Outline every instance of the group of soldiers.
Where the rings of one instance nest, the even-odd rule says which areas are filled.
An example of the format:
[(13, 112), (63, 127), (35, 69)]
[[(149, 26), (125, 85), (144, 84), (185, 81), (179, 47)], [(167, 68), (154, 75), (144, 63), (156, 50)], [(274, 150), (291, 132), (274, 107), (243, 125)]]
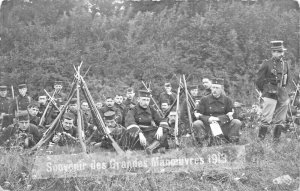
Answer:
[[(108, 132), (123, 150), (145, 150), (149, 155), (155, 151), (163, 152), (170, 147), (169, 142), (179, 137), (192, 137), (197, 145), (203, 146), (212, 144), (216, 137), (221, 139), (228, 143), (238, 143), (242, 124), (235, 112), (233, 101), (224, 93), (224, 80), (220, 78), (203, 78), (201, 86), (205, 88), (199, 93), (199, 84), (187, 86), (186, 96), (181, 95), (178, 101), (180, 91), (176, 92), (172, 89), (171, 83), (165, 82), (164, 90), (158, 97), (157, 103), (153, 98), (149, 89), (139, 89), (137, 97), (134, 88), (128, 88), (124, 97), (121, 93), (113, 96), (106, 96), (104, 103), (97, 102), (96, 106), (107, 127)], [(1, 123), (0, 146), (6, 146), (20, 145), (24, 148), (31, 148), (39, 141), (60, 112), (62, 107), (68, 107), (60, 120), (59, 126), (48, 141), (46, 146), (61, 146), (77, 144), (79, 135), (78, 130), (78, 110), (81, 110), (82, 116), (79, 116), (82, 120), (82, 136), (87, 144), (112, 150), (112, 142), (98, 130), (94, 121), (95, 116), (91, 112), (87, 100), (82, 100), (79, 107), (77, 98), (72, 98), (68, 105), (64, 105), (68, 96), (62, 91), (63, 81), (56, 81), (52, 92), (39, 96), (37, 100), (33, 100), (27, 93), (27, 85), (21, 83), (18, 87), (19, 95), (12, 99), (7, 98), (8, 87), (0, 83), (0, 117)], [(256, 84), (263, 97), (261, 123), (259, 129), (259, 139), (264, 139), (270, 126), (274, 126), (274, 140), (278, 141), (288, 112), (289, 97), (285, 88), (288, 82), (288, 75), (289, 67), (282, 59), (285, 49), (282, 41), (272, 41), (272, 58), (263, 62), (258, 72)], [(179, 107), (174, 106), (174, 102), (180, 102)]]

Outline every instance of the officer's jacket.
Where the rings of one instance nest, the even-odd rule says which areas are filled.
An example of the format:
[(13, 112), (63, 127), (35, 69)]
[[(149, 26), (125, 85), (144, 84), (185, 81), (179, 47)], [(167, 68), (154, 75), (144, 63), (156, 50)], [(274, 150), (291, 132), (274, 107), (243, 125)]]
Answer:
[(26, 135), (30, 135), (34, 138), (29, 146), (29, 147), (33, 146), (40, 140), (41, 136), (37, 127), (33, 124), (29, 124), (29, 126), (25, 131), (21, 131), (18, 124), (11, 124), (13, 125), (9, 125), (4, 131), (0, 139), (0, 145), (1, 145), (6, 141), (10, 139), (15, 139), (19, 134), (20, 133), (25, 133)]
[(212, 116), (217, 117), (220, 119), (219, 123), (221, 126), (226, 124), (230, 122), (229, 118), (226, 114), (233, 111), (233, 106), (232, 102), (230, 98), (226, 96), (221, 94), (220, 98), (215, 98), (212, 94), (207, 96), (206, 96), (201, 99), (199, 105), (197, 105), (196, 111), (202, 114), (203, 115), (199, 118), (204, 122), (205, 125), (209, 125), (208, 119)]
[[(160, 124), (163, 120), (160, 116), (157, 110), (155, 110), (152, 106), (148, 106), (146, 109), (141, 107), (139, 104), (137, 105), (127, 113), (125, 120), (125, 127), (127, 127), (131, 125), (138, 125), (145, 126), (145, 130), (146, 130), (148, 126), (149, 129), (153, 129), (153, 125), (152, 123), (154, 122), (156, 126), (159, 126)], [(142, 130), (144, 129), (142, 128), (141, 128)]]
[(4, 113), (8, 114), (9, 112), (10, 105), (11, 103), (9, 98), (7, 97), (0, 97), (0, 114), (3, 113)]
[(120, 110), (121, 109), (119, 109), (116, 107), (115, 106), (109, 107), (105, 105), (103, 107), (99, 109), (99, 113), (100, 113), (102, 117), (104, 117), (104, 113), (108, 111), (114, 111), (116, 116), (116, 119), (115, 119), (118, 124), (121, 124), (122, 122), (122, 114)]
[[(267, 97), (275, 99), (280, 98), (287, 101), (288, 95), (284, 88), (287, 85), (289, 77), (288, 75), (289, 71), (289, 66), (288, 62), (284, 62), (284, 69), (283, 67), (283, 63), (278, 60), (275, 61), (274, 59), (270, 59), (268, 60), (264, 60), (260, 67), (260, 68), (257, 73), (256, 85), (258, 89), (259, 90), (263, 93), (262, 97)], [(282, 73), (287, 74), (287, 78), (286, 83), (283, 83), (283, 87), (278, 87), (282, 80)]]

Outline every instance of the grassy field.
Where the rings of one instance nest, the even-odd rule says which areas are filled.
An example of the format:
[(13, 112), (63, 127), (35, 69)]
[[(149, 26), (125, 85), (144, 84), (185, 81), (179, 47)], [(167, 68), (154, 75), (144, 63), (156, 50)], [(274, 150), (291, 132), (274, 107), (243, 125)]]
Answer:
[[(142, 174), (134, 176), (123, 176), (83, 178), (56, 179), (38, 180), (33, 180), (30, 174), (33, 162), (33, 157), (13, 151), (6, 153), (1, 152), (0, 171), (0, 184), (3, 189), (12, 190), (32, 190), (36, 191), (47, 190), (60, 190), (69, 191), (73, 190), (77, 191), (81, 190), (145, 190), (195, 190), (220, 191), (224, 190), (233, 191), (237, 190), (242, 191), (299, 191), (300, 173), (300, 141), (296, 139), (295, 134), (287, 133), (282, 135), (281, 142), (277, 144), (273, 144), (270, 134), (264, 142), (260, 142), (256, 137), (256, 130), (252, 129), (245, 129), (242, 131), (241, 144), (247, 144), (247, 158), (245, 168), (237, 170), (218, 170), (191, 172), (155, 174)], [(274, 184), (273, 179), (283, 175), (289, 175), (293, 180), (291, 184)]]

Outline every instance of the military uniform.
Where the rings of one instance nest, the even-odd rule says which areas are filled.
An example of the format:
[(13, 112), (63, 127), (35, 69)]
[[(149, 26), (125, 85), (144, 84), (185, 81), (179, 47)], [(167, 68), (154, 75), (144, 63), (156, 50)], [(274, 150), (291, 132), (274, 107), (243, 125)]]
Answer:
[[(0, 132), (2, 127), (6, 127), (14, 122), (13, 121), (12, 115), (9, 115), (9, 110), (11, 105), (11, 101), (10, 98), (6, 97), (7, 96), (3, 97), (0, 96)], [(0, 91), (7, 91), (7, 86), (0, 86)]]
[[(200, 102), (196, 108), (196, 112), (200, 113), (201, 115), (198, 120), (194, 122), (194, 130), (195, 128), (197, 138), (202, 141), (207, 138), (211, 135), (211, 131), (209, 119), (211, 117), (215, 117), (219, 118), (218, 124), (219, 124), (225, 137), (228, 141), (235, 142), (239, 141), (239, 131), (242, 124), (238, 119), (232, 119), (229, 114), (229, 113), (233, 112), (233, 106), (232, 102), (230, 98), (221, 93), (221, 94), (218, 98), (211, 94), (202, 98)], [(221, 79), (217, 79), (213, 81), (212, 79), (213, 83), (222, 85), (223, 84)]]
[(163, 101), (167, 101), (169, 104), (170, 105), (174, 104), (173, 103), (176, 99), (176, 94), (173, 92), (170, 93), (172, 94), (169, 94), (165, 91), (163, 92), (159, 95), (159, 104), (160, 106)]
[[(264, 139), (270, 125), (273, 120), (275, 125), (274, 129), (273, 134), (274, 141), (279, 140), (280, 135), (285, 123), (288, 110), (289, 98), (286, 88), (288, 82), (289, 64), (276, 56), (272, 58), (264, 61), (261, 66), (257, 74), (256, 85), (258, 89), (262, 92), (263, 106), (262, 112), (261, 123), (259, 131), (259, 138)], [(272, 46), (271, 48), (275, 55), (276, 53), (277, 52), (282, 52), (286, 49), (283, 46), (283, 41), (271, 41)]]
[[(128, 131), (133, 131), (134, 133), (137, 137), (132, 138), (136, 140), (140, 138), (136, 135), (140, 132), (141, 132), (143, 133), (147, 141), (147, 148), (150, 148), (151, 152), (160, 146), (165, 147), (167, 147), (167, 141), (168, 125), (166, 119), (162, 119), (157, 111), (151, 105), (146, 108), (141, 107), (140, 104), (138, 104), (128, 112), (125, 121), (125, 127), (126, 125)], [(155, 136), (155, 135), (159, 127), (162, 127), (164, 132), (162, 137), (158, 141)], [(138, 143), (132, 148), (137, 149), (143, 149), (143, 146), (138, 141), (137, 141), (133, 141)], [(140, 96), (146, 96), (150, 97), (150, 96), (149, 92), (144, 91), (140, 91)]]

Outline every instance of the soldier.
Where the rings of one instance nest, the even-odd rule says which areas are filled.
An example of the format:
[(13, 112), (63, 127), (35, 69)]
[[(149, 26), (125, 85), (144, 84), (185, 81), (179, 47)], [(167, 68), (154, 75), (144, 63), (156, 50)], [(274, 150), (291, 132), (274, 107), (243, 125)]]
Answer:
[(122, 115), (120, 109), (118, 109), (115, 105), (114, 99), (110, 96), (109, 95), (106, 99), (105, 104), (102, 108), (99, 109), (99, 111), (102, 117), (103, 117), (105, 112), (110, 111), (114, 111), (116, 114), (116, 121), (118, 124), (122, 124)]
[(114, 106), (120, 110), (122, 115), (122, 123), (121, 123), (124, 127), (125, 121), (125, 113), (126, 107), (123, 103), (123, 96), (119, 94), (119, 96), (117, 93), (114, 99), (115, 103)]
[(1, 85), (0, 88), (0, 130), (1, 132), (2, 128), (6, 128), (9, 125), (13, 123), (12, 117), (13, 116), (9, 115), (9, 110), (11, 102), (11, 101), (7, 96), (7, 86), (3, 85)]
[(269, 127), (272, 121), (274, 122), (273, 141), (278, 142), (283, 128), (285, 123), (288, 110), (289, 98), (286, 88), (288, 81), (289, 65), (283, 58), (285, 49), (283, 45), (283, 41), (271, 41), (272, 57), (271, 59), (263, 61), (263, 62), (258, 71), (257, 76), (256, 85), (258, 90), (262, 92), (262, 100), (263, 98), (262, 109), (261, 124), (259, 129), (259, 133), (258, 137), (262, 140), (264, 140)]
[(40, 119), (37, 115), (39, 112), (39, 103), (34, 101), (32, 101), (28, 106), (28, 111), (30, 119), (30, 123), (35, 125), (38, 126), (40, 121)]
[(132, 108), (137, 104), (137, 102), (135, 98), (135, 94), (133, 88), (128, 88), (126, 94), (126, 98), (123, 103), (124, 103), (125, 107), (126, 107), (127, 111)]
[(172, 104), (175, 100), (176, 99), (176, 95), (173, 91), (172, 93), (172, 88), (171, 83), (165, 83), (164, 87), (165, 91), (162, 92), (159, 96), (159, 103), (157, 104), (161, 105), (162, 103), (162, 101), (166, 101), (167, 100), (171, 106)]
[(144, 90), (140, 90), (139, 93), (138, 104), (128, 112), (125, 121), (125, 125), (129, 134), (130, 134), (132, 140), (138, 143), (134, 147), (134, 149), (143, 149), (145, 146), (147, 154), (152, 154), (152, 152), (160, 147), (163, 148), (162, 151), (167, 147), (168, 147), (167, 142), (168, 126), (166, 120), (162, 119), (157, 111), (151, 106), (149, 106), (150, 100), (150, 93)]
[[(124, 151), (125, 150), (127, 149), (127, 145), (126, 144), (130, 145), (131, 144), (127, 142), (130, 141), (126, 138), (129, 136), (126, 136), (126, 128), (117, 123), (115, 119), (116, 119), (116, 113), (113, 111), (108, 111), (104, 113), (104, 120), (105, 124), (109, 130), (110, 134), (112, 137)], [(103, 136), (100, 142), (95, 144), (95, 146), (99, 146), (106, 149), (113, 149), (113, 147), (110, 140), (105, 136)], [(91, 143), (92, 145), (94, 144), (92, 143)]]
[(103, 105), (101, 101), (97, 101), (99, 102), (96, 102), (96, 108), (99, 110)]
[(16, 123), (9, 126), (3, 131), (3, 135), (0, 139), (0, 145), (4, 144), (5, 145), (9, 147), (12, 146), (20, 146), (23, 148), (30, 148), (32, 147), (40, 140), (41, 136), (36, 126), (30, 123), (28, 113), (23, 112), (18, 114), (17, 115), (18, 120)]
[(43, 114), (47, 106), (47, 99), (46, 95), (41, 95), (38, 97), (39, 109), (39, 113), (37, 115), (38, 117), (42, 117)]
[(202, 95), (203, 97), (211, 94), (211, 89), (212, 83), (210, 79), (208, 78), (204, 78), (203, 77), (202, 82), (204, 89), (202, 93)]
[(168, 100), (162, 100), (161, 103), (161, 108), (160, 108), (163, 113), (164, 114), (165, 114), (167, 110), (168, 110), (170, 106)]
[(16, 98), (12, 103), (12, 107), (10, 109), (10, 113), (14, 115), (18, 108), (18, 112), (27, 112), (27, 108), (30, 103), (32, 99), (28, 94), (27, 96), (27, 85), (25, 84), (19, 84), (18, 86), (19, 94)]
[(54, 89), (51, 93), (50, 91), (50, 95), (51, 97), (54, 93), (55, 90), (56, 92), (54, 98), (55, 101), (58, 107), (59, 107), (64, 104), (67, 100), (65, 99), (67, 99), (67, 95), (62, 91), (63, 87), (63, 82), (58, 80), (54, 82)]
[[(72, 98), (70, 102), (69, 101), (69, 105), (67, 111), (68, 113), (72, 113), (74, 116), (74, 125), (77, 126), (78, 110), (77, 112), (78, 108), (77, 103), (77, 98)], [(88, 120), (86, 117), (86, 115), (82, 115), (83, 121), (84, 126), (83, 129), (88, 129), (89, 125)]]
[(239, 142), (239, 133), (242, 123), (237, 119), (232, 119), (233, 111), (233, 105), (231, 99), (223, 94), (223, 88), (224, 80), (216, 78), (212, 80), (212, 94), (209, 95), (202, 98), (199, 104), (196, 109), (195, 116), (198, 120), (193, 123), (194, 128), (198, 142), (203, 143), (203, 141), (211, 136), (211, 127), (214, 123), (220, 126), (224, 136), (229, 142)]
[(56, 145), (60, 146), (73, 145), (78, 144), (78, 142), (77, 135), (78, 137), (77, 129), (74, 124), (75, 116), (73, 113), (68, 112), (64, 114), (62, 121), (57, 131), (53, 136), (51, 140), (50, 145), (56, 144)]

